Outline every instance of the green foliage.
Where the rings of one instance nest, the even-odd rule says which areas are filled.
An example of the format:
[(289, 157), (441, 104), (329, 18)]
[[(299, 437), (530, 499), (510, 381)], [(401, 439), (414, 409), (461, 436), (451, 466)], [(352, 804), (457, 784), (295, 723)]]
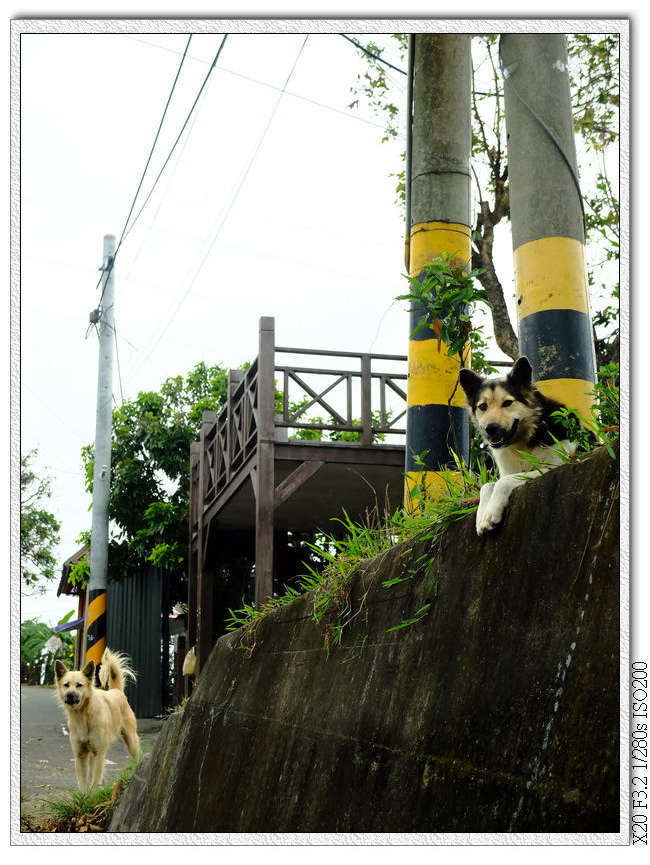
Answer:
[(590, 419), (582, 418), (576, 411), (563, 407), (552, 415), (559, 421), (566, 431), (566, 437), (578, 443), (578, 451), (589, 452), (598, 446), (605, 446), (613, 459), (612, 443), (619, 437), (620, 419), (619, 364), (610, 364), (598, 371), (598, 380), (591, 394), (594, 399)]
[[(582, 179), (589, 175), (587, 162), (591, 165), (596, 178), (594, 187), (585, 188), (588, 267), (596, 341), (598, 365), (618, 360), (618, 284), (612, 284), (611, 268), (599, 279), (603, 266), (619, 258), (619, 204), (616, 187), (608, 172), (606, 154), (618, 145), (620, 100), (619, 34), (567, 34), (567, 43), (574, 127), (587, 149), (579, 167)], [(509, 220), (509, 196), (503, 92), (503, 82), (495, 59), (498, 51), (499, 34), (484, 33), (472, 37), (473, 74), (471, 167), (476, 191), (475, 202), (476, 214), (473, 220), (473, 257), (485, 270), (480, 280), (492, 292), (494, 333), (498, 345), (508, 356), (516, 357), (516, 338), (508, 317), (502, 282), (498, 277), (493, 257), (495, 228)], [(361, 52), (365, 66), (352, 89), (356, 97), (350, 107), (356, 107), (363, 101), (384, 124), (383, 141), (392, 140), (398, 132), (395, 90), (391, 85), (391, 74), (382, 62), (387, 49), (378, 43), (369, 43), (368, 47), (374, 56)], [(397, 179), (397, 202), (404, 211), (406, 195), (406, 175), (401, 163), (391, 175)], [(404, 71), (407, 42), (405, 33), (385, 37), (400, 54)], [(617, 301), (610, 304), (608, 296)]]
[(117, 778), (101, 786), (93, 787), (84, 794), (74, 790), (66, 791), (54, 798), (43, 800), (44, 817), (42, 831), (73, 832), (104, 831), (109, 824), (120, 793), (129, 781), (143, 754), (151, 751), (151, 746), (143, 742), (141, 755), (136, 758), (130, 758), (128, 765), (118, 774)]
[[(71, 565), (67, 582), (70, 585), (85, 588), (89, 582), (90, 576), (90, 558), (88, 549), (83, 557), (77, 562)], [(89, 547), (90, 543), (91, 531), (82, 531), (77, 539), (77, 543), (84, 547)]]
[[(55, 657), (59, 657), (67, 663), (74, 655), (74, 637), (67, 632), (62, 632), (57, 635), (60, 641), (58, 649), (52, 651), (46, 646), (53, 636), (53, 630), (50, 625), (32, 618), (21, 623), (20, 634), (20, 650), (21, 682), (36, 685), (51, 683), (54, 677), (53, 666)], [(69, 621), (75, 613), (73, 609), (57, 623), (63, 624)]]
[(466, 272), (453, 255), (443, 254), (426, 265), (417, 277), (407, 276), (410, 287), (409, 293), (401, 295), (396, 299), (409, 301), (413, 310), (422, 313), (411, 336), (426, 328), (432, 329), (437, 339), (439, 352), (443, 342), (446, 347), (446, 353), (451, 356), (459, 355), (462, 364), (469, 350), (483, 350), (486, 346), (481, 334), (482, 327), (474, 328), (471, 321), (472, 312), (477, 302), (491, 306), (485, 291), (474, 286), (474, 279), (482, 272), (479, 268)]
[(20, 543), (22, 591), (32, 594), (43, 594), (47, 589), (47, 584), (56, 578), (56, 559), (53, 551), (59, 543), (60, 524), (53, 515), (42, 506), (43, 500), (51, 496), (51, 478), (39, 478), (29, 466), (37, 456), (37, 451), (33, 450), (21, 458), (20, 484), (21, 498)]
[[(485, 467), (478, 476), (469, 472), (456, 457), (456, 471), (443, 470), (439, 474), (440, 485), (434, 495), (425, 486), (417, 486), (412, 490), (413, 508), (400, 508), (392, 515), (381, 516), (377, 507), (364, 521), (355, 522), (345, 513), (333, 521), (339, 524), (337, 531), (322, 537), (319, 543), (308, 545), (324, 562), (324, 567), (306, 566), (307, 572), (299, 578), (297, 585), (259, 608), (247, 603), (237, 610), (230, 610), (228, 630), (245, 627), (250, 631), (254, 630), (255, 623), (272, 610), (292, 602), (298, 594), (313, 592), (313, 619), (323, 627), (324, 648), (328, 654), (334, 647), (342, 645), (344, 632), (363, 609), (365, 599), (351, 597), (353, 581), (360, 565), (399, 545), (404, 545), (402, 575), (383, 583), (388, 587), (422, 575), (429, 580), (434, 561), (433, 555), (425, 554), (413, 559), (413, 548), (418, 541), (433, 542), (450, 522), (465, 516), (476, 508), (479, 485), (488, 477)], [(433, 601), (422, 606), (411, 615), (388, 630), (398, 630), (420, 621), (430, 609)], [(438, 591), (435, 580), (430, 582), (429, 591), (434, 601)]]
[(620, 424), (620, 363), (612, 363), (600, 368), (598, 375), (598, 381), (593, 390), (594, 401), (593, 408), (599, 427), (600, 434), (618, 431)]
[[(180, 584), (185, 568), (187, 552), (187, 517), (189, 502), (189, 470), (190, 444), (199, 438), (203, 410), (219, 412), (227, 399), (227, 371), (218, 365), (209, 366), (201, 361), (185, 376), (172, 377), (165, 380), (158, 391), (141, 392), (135, 399), (125, 401), (113, 411), (111, 485), (108, 509), (110, 518), (116, 527), (110, 541), (109, 574), (110, 579), (122, 579), (147, 562), (170, 569), (177, 579), (172, 589), (180, 597), (182, 592)], [(92, 493), (94, 448), (87, 446), (82, 452), (86, 473), (86, 487)], [(83, 579), (85, 575), (81, 565), (74, 573), (75, 580)]]
[[(367, 62), (362, 73), (357, 76), (356, 84), (351, 90), (358, 95), (348, 107), (355, 108), (359, 106), (360, 96), (364, 97), (371, 109), (377, 114), (383, 114), (386, 126), (383, 139), (384, 142), (397, 137), (401, 125), (400, 118), (400, 107), (394, 104), (391, 99), (391, 86), (389, 69), (380, 61), (386, 47), (372, 41), (365, 43), (366, 52), (358, 49)], [(404, 64), (407, 51), (408, 39), (407, 34), (392, 34), (394, 46), (398, 52), (400, 64)]]

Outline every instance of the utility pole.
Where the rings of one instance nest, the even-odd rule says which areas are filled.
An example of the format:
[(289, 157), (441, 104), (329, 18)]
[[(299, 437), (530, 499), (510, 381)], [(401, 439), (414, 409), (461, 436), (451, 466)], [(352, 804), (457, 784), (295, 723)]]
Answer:
[(111, 471), (112, 386), (114, 327), (114, 259), (116, 244), (114, 235), (105, 235), (103, 241), (103, 266), (102, 293), (99, 306), (99, 351), (93, 486), (93, 497), (90, 554), (90, 578), (88, 588), (86, 620), (86, 662), (92, 660), (99, 666), (106, 644), (107, 606), (108, 539), (109, 533), (108, 505)]
[[(410, 114), (407, 177), (407, 240), (406, 267), (411, 277), (419, 277), (427, 264), (444, 254), (452, 256), (459, 265), (466, 266), (471, 260), (470, 199), (471, 109), (471, 36), (467, 34), (418, 34), (410, 37), (409, 110)], [(438, 470), (453, 463), (450, 448), (466, 459), (469, 448), (469, 435), (462, 391), (458, 388), (459, 358), (448, 356), (445, 344), (440, 345), (432, 330), (425, 328), (409, 338), (408, 362), (405, 506), (410, 506), (410, 491), (415, 484), (424, 483), (435, 492)], [(421, 316), (421, 308), (412, 308), (410, 315), (410, 334)], [(423, 465), (418, 464), (418, 456), (426, 452)]]
[(582, 199), (578, 184), (574, 133), (569, 86), (566, 38), (563, 34), (508, 34), (501, 37), (500, 49), (504, 82), (511, 216), (520, 354), (528, 356), (541, 391), (574, 409), (585, 418), (589, 416), (596, 370), (585, 255), (585, 232)]

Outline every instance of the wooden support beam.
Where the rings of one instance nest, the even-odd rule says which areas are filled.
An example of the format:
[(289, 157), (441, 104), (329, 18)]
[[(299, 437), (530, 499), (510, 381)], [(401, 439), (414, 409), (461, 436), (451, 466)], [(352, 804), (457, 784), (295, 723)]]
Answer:
[(300, 464), (284, 481), (282, 481), (275, 490), (274, 497), (274, 509), (278, 508), (281, 504), (285, 501), (307, 480), (311, 477), (325, 464), (324, 461), (306, 461)]

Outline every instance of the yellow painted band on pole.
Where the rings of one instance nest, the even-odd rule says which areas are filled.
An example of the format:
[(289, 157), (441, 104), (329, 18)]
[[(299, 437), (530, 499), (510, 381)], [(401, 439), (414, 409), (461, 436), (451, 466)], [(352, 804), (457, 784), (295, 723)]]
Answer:
[(434, 471), (405, 472), (404, 493), (404, 507), (408, 512), (413, 513), (420, 509), (426, 500), (438, 498), (443, 491), (447, 491), (448, 487), (442, 475)]
[[(447, 405), (458, 379), (459, 365), (457, 357), (447, 355), (445, 343), (441, 342), (439, 352), (437, 338), (422, 340), (410, 340), (408, 346), (408, 373), (407, 406), (438, 404)], [(466, 404), (463, 390), (458, 386), (451, 401), (451, 405), (462, 407)]]
[(94, 661), (96, 666), (100, 665), (106, 646), (106, 638), (102, 637), (96, 641), (93, 645), (87, 648), (86, 655), (86, 662), (91, 660)]
[(574, 410), (588, 423), (591, 417), (594, 398), (591, 393), (594, 388), (594, 383), (587, 380), (569, 378), (538, 380), (537, 385), (540, 391), (547, 397), (555, 400)]
[(88, 606), (87, 621), (87, 627), (90, 627), (101, 615), (106, 613), (107, 607), (107, 592), (104, 591), (92, 600)]
[(443, 254), (456, 256), (466, 265), (471, 259), (471, 230), (469, 226), (458, 223), (435, 221), (432, 222), (418, 223), (412, 227), (410, 236), (409, 267), (409, 275), (414, 276), (418, 274), (424, 266)]
[(521, 244), (514, 252), (514, 268), (519, 320), (531, 314), (546, 310), (569, 309), (589, 314), (589, 298), (584, 245), (580, 241), (565, 237), (547, 237)]

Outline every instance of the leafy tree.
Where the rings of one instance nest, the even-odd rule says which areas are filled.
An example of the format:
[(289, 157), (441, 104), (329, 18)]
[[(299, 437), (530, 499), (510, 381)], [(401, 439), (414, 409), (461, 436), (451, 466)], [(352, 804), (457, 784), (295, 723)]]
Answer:
[(53, 515), (42, 506), (43, 500), (51, 496), (51, 479), (47, 477), (39, 478), (30, 466), (37, 455), (36, 449), (21, 457), (20, 487), (21, 493), (20, 547), (21, 560), (22, 590), (24, 594), (43, 594), (47, 589), (47, 584), (56, 578), (56, 559), (53, 552), (59, 542), (60, 524)]
[[(158, 391), (141, 392), (135, 399), (125, 401), (113, 411), (112, 431), (111, 487), (108, 508), (112, 525), (109, 558), (109, 578), (120, 580), (148, 562), (169, 569), (172, 578), (171, 587), (178, 598), (185, 596), (181, 584), (186, 568), (189, 495), (189, 470), (190, 444), (199, 438), (203, 410), (219, 411), (225, 403), (227, 395), (227, 371), (219, 365), (210, 366), (200, 362), (185, 376), (168, 377)], [(82, 449), (88, 491), (92, 493), (94, 447), (90, 445)]]

